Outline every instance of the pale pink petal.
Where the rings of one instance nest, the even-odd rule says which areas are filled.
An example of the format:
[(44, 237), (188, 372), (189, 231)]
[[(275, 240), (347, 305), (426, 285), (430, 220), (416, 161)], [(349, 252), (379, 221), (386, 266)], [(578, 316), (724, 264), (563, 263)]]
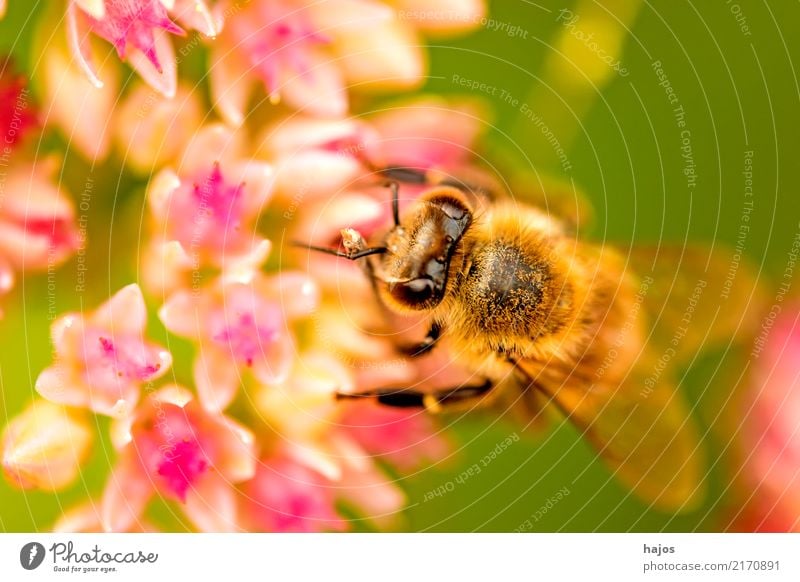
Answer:
[(275, 341), (263, 346), (261, 352), (253, 361), (252, 369), (255, 376), (259, 381), (269, 384), (276, 384), (285, 381), (290, 372), (295, 351), (295, 346), (290, 335), (286, 333), (279, 333)]
[(173, 292), (186, 284), (187, 273), (193, 268), (193, 261), (187, 254), (179, 241), (171, 241), (165, 242), (156, 238), (147, 247), (144, 252), (141, 270), (142, 280), (149, 292), (163, 299)]
[(40, 395), (50, 401), (67, 405), (80, 407), (89, 405), (89, 389), (75, 378), (69, 369), (62, 365), (56, 364), (43, 370), (36, 379), (35, 388)]
[(102, 527), (100, 515), (100, 509), (94, 502), (90, 501), (71, 509), (62, 514), (53, 527), (53, 533), (102, 532)]
[(280, 304), (282, 312), (287, 319), (294, 319), (308, 316), (316, 310), (320, 301), (320, 292), (315, 279), (298, 271), (285, 271), (268, 279), (265, 285), (265, 292), (274, 297)]
[(186, 144), (197, 131), (204, 113), (200, 102), (199, 91), (183, 83), (179, 84), (175, 97), (171, 99), (165, 98), (143, 83), (139, 83), (124, 99), (121, 106), (117, 108), (113, 122), (116, 141), (125, 164), (141, 174), (151, 174), (154, 168), (159, 168), (176, 160)]
[(378, 137), (364, 124), (354, 119), (320, 119), (298, 116), (266, 128), (261, 137), (262, 144), (261, 149), (267, 157), (282, 156), (291, 156), (310, 149), (324, 148), (329, 144), (344, 144), (356, 147), (368, 139), (374, 139)]
[(204, 313), (200, 303), (190, 291), (181, 291), (174, 292), (159, 310), (158, 314), (161, 321), (169, 331), (177, 335), (193, 338), (199, 337), (204, 326)]
[(342, 475), (342, 469), (340, 465), (334, 457), (321, 449), (316, 443), (310, 445), (306, 443), (298, 441), (287, 441), (284, 445), (284, 452), (296, 462), (318, 472), (330, 480), (337, 481), (341, 479)]
[(52, 156), (44, 158), (35, 164), (20, 164), (7, 173), (4, 191), (10, 196), (5, 196), (0, 221), (0, 250), (8, 261), (20, 268), (41, 269), (59, 264), (71, 255), (78, 246), (78, 236), (71, 200), (61, 191), (54, 175), (62, 161)]
[(160, 402), (166, 404), (171, 404), (184, 409), (188, 404), (192, 402), (193, 398), (192, 392), (181, 385), (171, 384), (161, 388), (156, 392), (151, 395), (151, 397)]
[(299, 227), (297, 236), (302, 240), (307, 240), (319, 246), (330, 245), (331, 241), (339, 242), (341, 238), (340, 231), (344, 228), (354, 228), (363, 233), (363, 225), (381, 221), (385, 218), (389, 200), (388, 195), (385, 201), (379, 201), (375, 197), (359, 192), (345, 192), (309, 209), (307, 217)]
[[(27, 232), (25, 228), (7, 224), (0, 227), (0, 251), (13, 258), (16, 266), (21, 269), (36, 270), (42, 270), (46, 268), (50, 259), (55, 266), (63, 261), (72, 253), (64, 249), (56, 249), (47, 238), (33, 235)], [(51, 253), (55, 248), (55, 252)]]
[[(101, 521), (101, 509), (100, 504), (91, 500), (66, 511), (53, 526), (53, 531), (57, 533), (103, 533), (103, 527)], [(158, 529), (150, 522), (143, 519), (136, 522), (135, 526), (127, 531), (141, 533), (157, 533)]]
[(105, 8), (105, 0), (74, 0), (74, 3), (80, 7), (84, 11), (96, 19), (103, 19), (106, 13)]
[(88, 386), (89, 396), (88, 407), (94, 412), (115, 418), (123, 418), (132, 412), (136, 405), (139, 399), (140, 388), (135, 384), (127, 384), (120, 387), (120, 391), (96, 390)]
[(184, 512), (200, 532), (227, 532), (238, 531), (235, 490), (224, 479), (213, 472), (209, 472), (188, 491), (184, 508)]
[(334, 2), (317, 2), (310, 4), (310, 8), (308, 13), (316, 28), (324, 34), (358, 34), (366, 28), (384, 23), (393, 20), (394, 16), (393, 9), (380, 2), (369, 0), (338, 0)]
[(197, 133), (186, 147), (178, 169), (181, 175), (192, 176), (196, 174), (206, 174), (214, 162), (219, 162), (224, 170), (241, 156), (241, 134), (231, 130), (222, 123), (214, 123), (205, 126)]
[(181, 185), (181, 181), (179, 177), (172, 169), (166, 168), (154, 176), (150, 181), (147, 191), (147, 197), (151, 211), (156, 218), (162, 221), (169, 215), (171, 199), (174, 193)]
[(0, 255), (0, 294), (6, 293), (12, 289), (14, 285), (15, 279), (14, 271), (9, 262), (6, 258)]
[(107, 329), (114, 333), (126, 334), (124, 333), (140, 334), (144, 331), (147, 319), (147, 309), (140, 287), (136, 284), (131, 284), (121, 289), (96, 310), (91, 319), (93, 325)]
[(89, 160), (101, 160), (106, 157), (110, 149), (111, 128), (109, 123), (114, 105), (118, 96), (119, 72), (110, 60), (103, 61), (100, 68), (104, 83), (98, 86), (97, 82), (92, 82), (86, 75), (60, 48), (57, 43), (50, 43), (44, 50), (44, 81), (45, 105), (41, 110), (46, 113), (45, 125), (55, 125), (61, 130), (67, 143), (78, 150)]
[(43, 158), (32, 164), (20, 164), (8, 173), (4, 192), (13, 192), (14, 196), (6, 197), (3, 201), (3, 214), (30, 220), (36, 219), (58, 221), (68, 221), (74, 218), (74, 210), (72, 202), (60, 189), (59, 174), (63, 166), (63, 162), (59, 157), (51, 156)]
[(13, 259), (13, 263), (19, 268), (38, 269), (47, 268), (48, 254), (52, 247), (47, 238), (30, 235), (24, 226), (11, 223), (6, 223), (0, 229), (0, 252)]
[(222, 15), (217, 11), (212, 10), (204, 0), (169, 0), (174, 5), (168, 8), (172, 15), (186, 27), (195, 30), (208, 37), (213, 38), (217, 36), (222, 29), (223, 23)]
[(51, 340), (58, 356), (67, 360), (77, 358), (81, 352), (81, 348), (80, 344), (84, 328), (84, 323), (83, 318), (80, 314), (74, 313), (67, 313), (57, 318), (51, 326), (50, 333)]
[(346, 523), (337, 515), (335, 505), (334, 490), (326, 479), (317, 473), (288, 459), (279, 457), (266, 460), (253, 480), (248, 485), (246, 491), (250, 499), (247, 503), (247, 518), (254, 530), (259, 531), (288, 532), (314, 532), (333, 529), (338, 530), (346, 529)]
[(0, 18), (1, 20), (4, 16), (6, 11), (7, 6), (6, 5), (6, 0), (0, 0)]
[(66, 19), (67, 37), (68, 44), (78, 67), (86, 76), (91, 84), (96, 88), (101, 88), (105, 85), (100, 79), (92, 63), (92, 57), (89, 30), (80, 26), (78, 13), (74, 4), (70, 2), (67, 7), (65, 18)]
[(216, 434), (215, 443), (217, 457), (215, 461), (215, 468), (223, 476), (232, 483), (238, 483), (249, 480), (255, 475), (257, 463), (256, 454), (255, 437), (250, 430), (233, 420), (224, 417), (220, 422), (220, 426)]
[(121, 532), (129, 530), (141, 520), (144, 510), (154, 491), (152, 483), (148, 479), (139, 462), (133, 449), (129, 449), (121, 454), (104, 490), (101, 502), (101, 521), (103, 528), (106, 532)]
[(136, 417), (134, 413), (129, 415), (113, 418), (110, 424), (109, 431), (110, 440), (116, 450), (121, 450), (132, 441), (132, 427)]
[(374, 465), (367, 470), (346, 470), (338, 484), (341, 497), (359, 510), (361, 514), (380, 527), (388, 528), (396, 523), (407, 501), (405, 496), (389, 477), (381, 473)]
[(394, 0), (401, 21), (409, 21), (418, 29), (430, 35), (443, 36), (463, 33), (482, 25), (487, 13), (485, 0), (437, 0), (433, 3), (429, 0)]
[(246, 117), (247, 102), (256, 82), (254, 77), (248, 69), (243, 59), (226, 43), (216, 42), (210, 50), (209, 78), (211, 93), (212, 105), (230, 125), (237, 127), (243, 124)]
[[(315, 344), (318, 349), (335, 354), (345, 360), (353, 359), (385, 363), (379, 366), (366, 365), (357, 371), (361, 374), (382, 371), (404, 381), (413, 377), (414, 372), (413, 367), (403, 358), (398, 359), (395, 347), (392, 343), (374, 334), (369, 333), (358, 325), (360, 317), (364, 315), (363, 304), (359, 303), (355, 305), (346, 300), (341, 306), (323, 308), (314, 316)], [(376, 321), (380, 319), (380, 313), (376, 311), (369, 320)]]
[(437, 432), (430, 415), (418, 410), (394, 409), (369, 403), (356, 403), (350, 405), (344, 411), (341, 423), (349, 434), (369, 453), (390, 459), (399, 468), (407, 470), (446, 457), (450, 451), (449, 443)]
[(131, 47), (128, 59), (131, 65), (149, 85), (166, 97), (171, 98), (175, 96), (177, 85), (177, 66), (172, 42), (166, 31), (158, 29), (154, 31), (156, 57), (160, 65), (161, 70), (156, 69), (153, 63), (142, 51), (135, 47)]
[(336, 61), (338, 66), (344, 69), (347, 82), (351, 85), (357, 85), (359, 89), (368, 88), (395, 89), (401, 88), (406, 89), (417, 87), (423, 82), (426, 71), (425, 57), (420, 42), (410, 30), (393, 21), (361, 29), (358, 34), (343, 35), (336, 40), (335, 49), (341, 60)]
[(252, 160), (230, 164), (225, 168), (226, 178), (230, 183), (243, 184), (243, 197), (244, 205), (242, 212), (247, 215), (257, 215), (263, 211), (272, 194), (275, 180), (274, 171), (272, 164)]
[(215, 348), (201, 348), (198, 355), (195, 359), (193, 367), (193, 376), (197, 389), (200, 402), (207, 411), (214, 413), (221, 412), (232, 402), (236, 395), (241, 381), (237, 367), (232, 364), (227, 354), (221, 353)]
[(348, 105), (346, 89), (337, 64), (321, 54), (309, 48), (307, 56), (309, 63), (308, 69), (301, 72), (289, 71), (283, 75), (283, 83), (278, 89), (281, 96), (286, 102), (304, 113), (329, 117), (341, 117), (347, 113)]
[(226, 256), (222, 266), (222, 272), (220, 278), (223, 284), (233, 283), (238, 284), (250, 284), (259, 273), (261, 268), (264, 264), (269, 256), (272, 246), (271, 241), (264, 239), (260, 239), (255, 242), (248, 252), (242, 255)]
[(421, 168), (428, 168), (436, 166), (450, 166), (474, 155), (472, 148), (477, 139), (487, 128), (486, 115), (477, 103), (465, 102), (451, 105), (443, 100), (427, 98), (398, 105), (376, 116), (370, 121), (385, 141), (374, 150), (370, 151), (371, 156), (379, 157), (385, 164)]
[(276, 190), (280, 192), (284, 198), (291, 199), (291, 207), (287, 214), (291, 218), (302, 205), (315, 199), (324, 198), (336, 193), (350, 184), (363, 173), (363, 163), (354, 157), (318, 150), (312, 150), (281, 158), (278, 162), (276, 169)]

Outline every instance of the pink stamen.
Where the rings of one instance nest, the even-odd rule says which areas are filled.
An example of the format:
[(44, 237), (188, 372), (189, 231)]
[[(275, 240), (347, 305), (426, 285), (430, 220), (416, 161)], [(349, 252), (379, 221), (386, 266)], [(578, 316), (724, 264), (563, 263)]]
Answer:
[(197, 214), (202, 215), (208, 215), (214, 218), (216, 222), (226, 229), (238, 226), (239, 220), (240, 202), (244, 184), (240, 183), (234, 186), (228, 185), (225, 181), (218, 162), (215, 162), (211, 173), (199, 183), (194, 184), (193, 195), (197, 204)]
[(240, 316), (236, 325), (230, 326), (220, 333), (213, 337), (214, 341), (227, 345), (236, 357), (244, 361), (248, 366), (252, 366), (256, 356), (264, 351), (264, 347), (275, 341), (278, 335), (277, 330), (258, 326), (252, 314), (246, 313)]
[(186, 438), (164, 452), (164, 461), (158, 464), (157, 473), (164, 478), (167, 489), (176, 495), (182, 502), (186, 501), (187, 491), (208, 468), (208, 462), (197, 441)]
[(161, 369), (161, 363), (148, 363), (141, 365), (128, 353), (123, 350), (118, 350), (116, 345), (110, 340), (104, 337), (100, 337), (99, 342), (101, 346), (102, 354), (102, 359), (106, 364), (111, 366), (119, 377), (125, 377), (135, 380), (145, 380), (149, 378)]

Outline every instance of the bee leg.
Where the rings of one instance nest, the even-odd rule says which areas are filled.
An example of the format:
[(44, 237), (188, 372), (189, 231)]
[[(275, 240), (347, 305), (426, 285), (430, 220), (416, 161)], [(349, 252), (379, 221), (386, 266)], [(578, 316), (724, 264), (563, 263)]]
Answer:
[(400, 352), (410, 357), (419, 357), (425, 355), (435, 346), (441, 335), (442, 327), (438, 322), (432, 322), (425, 338), (417, 344), (402, 346), (398, 348)]
[(380, 388), (357, 393), (336, 393), (336, 400), (345, 400), (371, 399), (383, 405), (401, 408), (425, 408), (432, 412), (438, 412), (444, 407), (478, 399), (486, 394), (494, 388), (494, 383), (488, 379), (481, 385), (463, 385), (452, 388), (438, 389), (431, 392), (389, 388)]

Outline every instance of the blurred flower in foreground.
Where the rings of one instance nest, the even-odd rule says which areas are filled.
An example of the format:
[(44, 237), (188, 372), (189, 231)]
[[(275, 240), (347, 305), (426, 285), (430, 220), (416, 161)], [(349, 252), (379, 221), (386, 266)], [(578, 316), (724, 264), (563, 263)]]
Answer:
[(746, 459), (744, 471), (750, 497), (739, 525), (748, 531), (800, 532), (800, 366), (800, 304), (788, 305), (775, 320), (770, 333), (753, 371), (749, 410), (744, 410), (743, 442)]
[(93, 436), (88, 420), (83, 412), (43, 400), (36, 400), (7, 426), (2, 438), (2, 462), (4, 474), (10, 482), (23, 489), (33, 489), (56, 490), (69, 485), (78, 475), (82, 464), (88, 456)]
[(155, 380), (165, 374), (171, 364), (171, 356), (166, 350), (143, 339), (147, 316), (145, 304), (139, 286), (132, 284), (120, 290), (88, 317), (75, 312), (62, 316), (53, 323), (51, 331), (56, 357), (54, 364), (40, 373), (36, 383), (36, 390), (48, 400), (73, 406), (87, 407), (100, 414), (123, 417), (138, 403), (141, 384)]
[(174, 50), (169, 35), (185, 36), (185, 31), (172, 20), (170, 16), (210, 37), (216, 36), (222, 25), (220, 14), (212, 11), (204, 0), (69, 0), (66, 17), (68, 38), (75, 60), (96, 88), (104, 85), (94, 66), (90, 35), (95, 35), (111, 43), (120, 59), (129, 61), (133, 68), (155, 89), (169, 97), (174, 96), (177, 79), (177, 69)]
[(238, 529), (235, 484), (251, 479), (256, 469), (255, 439), (251, 432), (230, 418), (205, 412), (197, 403), (187, 389), (177, 386), (168, 386), (151, 394), (130, 417), (119, 421), (113, 429), (112, 438), (120, 450), (119, 457), (103, 495), (101, 514), (106, 531), (126, 531), (138, 521), (147, 503), (155, 493), (182, 503), (184, 512), (200, 531), (229, 531)]

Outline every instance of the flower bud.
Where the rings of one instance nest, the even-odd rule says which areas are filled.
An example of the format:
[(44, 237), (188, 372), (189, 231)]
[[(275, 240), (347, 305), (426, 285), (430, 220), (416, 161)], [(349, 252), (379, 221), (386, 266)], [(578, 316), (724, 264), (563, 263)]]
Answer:
[(87, 458), (92, 440), (92, 432), (86, 418), (77, 411), (48, 401), (37, 400), (8, 424), (2, 438), (2, 463), (4, 474), (9, 481), (23, 489), (57, 490), (68, 486), (77, 476), (82, 462)]

